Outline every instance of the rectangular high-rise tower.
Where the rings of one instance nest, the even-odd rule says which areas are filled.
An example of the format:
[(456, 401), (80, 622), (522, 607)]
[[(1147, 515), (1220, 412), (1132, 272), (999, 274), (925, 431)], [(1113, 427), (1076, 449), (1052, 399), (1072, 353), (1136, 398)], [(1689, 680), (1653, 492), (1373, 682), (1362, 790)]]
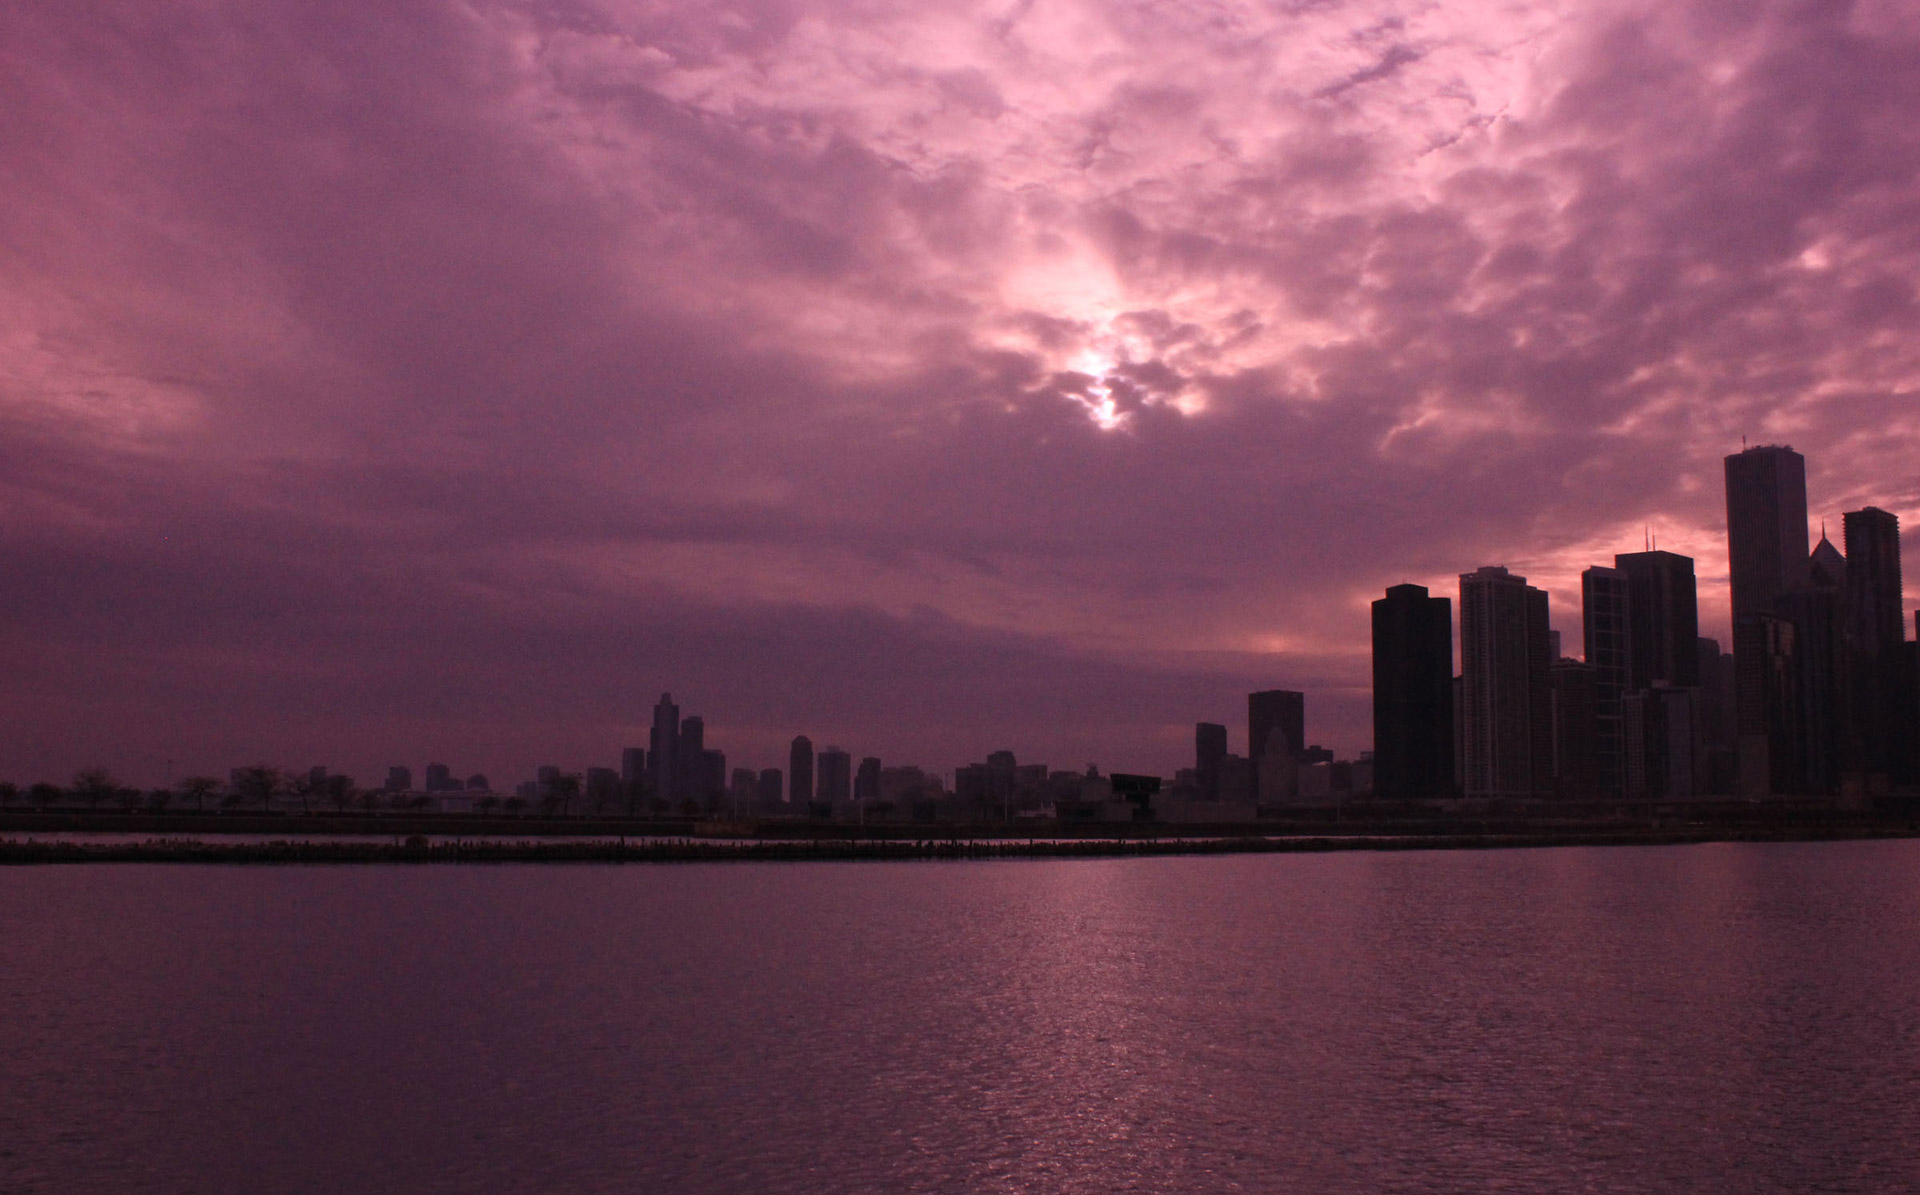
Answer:
[(1797, 751), (1793, 631), (1780, 623), (1782, 597), (1807, 588), (1810, 573), (1804, 458), (1787, 446), (1756, 446), (1724, 458), (1736, 684), (1739, 789), (1750, 797), (1778, 791), (1800, 773)]
[(1306, 745), (1304, 741), (1304, 696), (1302, 692), (1283, 690), (1270, 690), (1250, 693), (1248, 699), (1249, 735), (1249, 757), (1258, 760), (1268, 751), (1268, 737), (1277, 729), (1285, 734), (1288, 751), (1297, 755)]
[(1227, 728), (1222, 724), (1196, 723), (1195, 739), (1196, 751), (1196, 778), (1204, 799), (1219, 800), (1221, 763), (1227, 754)]
[(1594, 566), (1582, 572), (1582, 607), (1585, 662), (1594, 667), (1594, 777), (1597, 796), (1619, 798), (1625, 791), (1625, 741), (1623, 701), (1632, 688), (1632, 589), (1629, 574), (1623, 569)]
[(1464, 787), (1467, 797), (1529, 798), (1549, 792), (1552, 782), (1552, 710), (1550, 690), (1550, 644), (1547, 594), (1500, 566), (1489, 566), (1461, 576), (1462, 743), (1464, 755)]
[(1424, 586), (1405, 584), (1388, 588), (1383, 598), (1372, 602), (1372, 637), (1375, 792), (1385, 798), (1445, 797), (1454, 791), (1452, 603), (1447, 597), (1432, 597)]
[(646, 759), (649, 784), (654, 800), (671, 802), (679, 797), (678, 788), (679, 759), (678, 746), (680, 723), (678, 707), (673, 702), (670, 694), (663, 693), (655, 708)]
[(1629, 689), (1642, 691), (1660, 683), (1673, 687), (1696, 687), (1700, 682), (1698, 670), (1698, 620), (1694, 559), (1663, 550), (1615, 555), (1615, 568), (1626, 575), (1628, 586), (1629, 648)]
[(1844, 605), (1850, 669), (1852, 730), (1850, 769), (1859, 772), (1871, 790), (1908, 781), (1914, 773), (1913, 742), (1915, 738), (1914, 695), (1907, 675), (1898, 517), (1884, 510), (1868, 507), (1843, 514), (1846, 561)]

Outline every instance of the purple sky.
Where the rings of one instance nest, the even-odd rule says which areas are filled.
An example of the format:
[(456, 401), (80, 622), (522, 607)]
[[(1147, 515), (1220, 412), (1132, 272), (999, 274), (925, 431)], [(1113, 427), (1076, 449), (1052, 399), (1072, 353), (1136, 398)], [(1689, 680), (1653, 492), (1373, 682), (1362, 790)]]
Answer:
[(1805, 452), (1815, 521), (1870, 503), (1919, 521), (1920, 6), (1910, 3), (1209, 3), (1202, 0), (412, 3), (75, 1), (0, 6), (0, 778), (57, 780), (97, 763), (136, 783), (254, 761), (332, 765), (368, 782), (431, 758), (512, 782), (540, 763), (613, 764), (668, 688), (736, 764), (777, 765), (792, 734), (939, 770), (1005, 746), (1029, 762), (1166, 772), (1189, 761), (1194, 720), (1226, 721), (1241, 752), (1249, 688), (1306, 689), (1310, 737), (1348, 753), (1370, 746), (1367, 602), (1406, 579), (1455, 596), (1458, 572), (1502, 562), (1554, 592), (1555, 623), (1578, 651), (1578, 569), (1642, 547), (1644, 527), (1699, 562), (1704, 634), (1727, 633), (1721, 458), (1747, 437)]

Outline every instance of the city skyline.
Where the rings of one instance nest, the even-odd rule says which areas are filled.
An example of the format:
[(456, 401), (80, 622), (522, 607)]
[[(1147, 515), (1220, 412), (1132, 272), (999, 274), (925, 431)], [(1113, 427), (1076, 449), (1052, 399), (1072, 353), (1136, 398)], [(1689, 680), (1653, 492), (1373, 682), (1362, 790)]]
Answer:
[(1369, 603), (1400, 582), (1452, 596), (1459, 573), (1497, 563), (1546, 591), (1566, 655), (1580, 651), (1580, 570), (1646, 549), (1696, 560), (1701, 634), (1732, 643), (1720, 461), (1745, 442), (1790, 443), (1808, 459), (1809, 536), (1871, 506), (1920, 528), (1915, 405), (1920, 137), (1909, 117), (1916, 35), (1898, 6), (1226, 4), (1214, 12), (1081, 2), (925, 6), (424, 3), (401, 10), (285, 2), (153, 11), (82, 1), (0, 14), (0, 109), (12, 168), (0, 182), (0, 610), (0, 776), (62, 778), (93, 764), (140, 783), (249, 760), (317, 760), (374, 779), (398, 756), (508, 777), (556, 757), (613, 766), (662, 688), (696, 704), (733, 757), (775, 764), (793, 735), (934, 767), (1002, 747), (1058, 764), (1166, 774), (1189, 759), (1196, 720), (1239, 728), (1245, 694), (1278, 687), (1310, 694), (1310, 737), (1350, 757), (1370, 740)]

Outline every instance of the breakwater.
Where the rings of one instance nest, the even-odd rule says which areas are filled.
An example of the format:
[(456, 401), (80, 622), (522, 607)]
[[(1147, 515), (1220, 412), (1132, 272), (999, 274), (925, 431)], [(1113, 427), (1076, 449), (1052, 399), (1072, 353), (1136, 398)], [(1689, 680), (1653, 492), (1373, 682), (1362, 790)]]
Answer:
[(490, 839), (430, 841), (420, 836), (386, 842), (349, 842), (305, 839), (241, 842), (177, 838), (92, 843), (72, 840), (0, 839), (0, 864), (116, 863), (295, 864), (615, 863), (868, 861), (1105, 858), (1347, 851), (1468, 850), (1537, 847), (1848, 840), (1920, 837), (1920, 826), (1728, 828), (1685, 827), (1503, 833), (1314, 836), (997, 838), (970, 837), (903, 839), (714, 840), (698, 838), (609, 841)]

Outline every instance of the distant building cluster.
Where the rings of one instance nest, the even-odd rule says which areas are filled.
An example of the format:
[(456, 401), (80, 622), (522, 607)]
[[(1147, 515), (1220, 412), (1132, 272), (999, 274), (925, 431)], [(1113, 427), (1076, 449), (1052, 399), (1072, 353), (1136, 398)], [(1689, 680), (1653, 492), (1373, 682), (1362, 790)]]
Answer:
[(1306, 694), (1289, 689), (1248, 693), (1245, 754), (1233, 754), (1225, 723), (1196, 724), (1193, 766), (1162, 778), (1052, 769), (1002, 750), (954, 770), (950, 787), (937, 774), (793, 737), (783, 769), (734, 767), (707, 739), (704, 721), (663, 694), (653, 710), (646, 743), (622, 750), (618, 765), (573, 772), (548, 764), (507, 793), (441, 762), (390, 768), (382, 786), (366, 789), (322, 766), (291, 774), (260, 764), (145, 794), (120, 787), (100, 768), (78, 773), (72, 787), (0, 785), (0, 805), (23, 796), (33, 803), (208, 808), (416, 810), (721, 818), (781, 818), (852, 822), (1154, 821), (1220, 823), (1336, 811), (1363, 799), (1378, 813), (1400, 802), (1558, 803), (1562, 807), (1720, 798), (1797, 797), (1848, 810), (1920, 784), (1920, 643), (1905, 638), (1898, 518), (1872, 506), (1843, 514), (1843, 552), (1824, 535), (1810, 550), (1804, 459), (1787, 446), (1747, 447), (1724, 460), (1733, 650), (1699, 634), (1695, 560), (1648, 545), (1581, 573), (1582, 658), (1567, 657), (1550, 622), (1548, 593), (1499, 565), (1459, 575), (1456, 671), (1454, 602), (1415, 584), (1393, 585), (1371, 608), (1374, 749), (1348, 761), (1307, 740)]
[(1724, 460), (1734, 651), (1698, 634), (1695, 560), (1649, 547), (1586, 569), (1580, 578), (1584, 659), (1565, 658), (1549, 625), (1547, 594), (1501, 566), (1486, 566), (1459, 577), (1459, 672), (1454, 673), (1451, 602), (1416, 585), (1396, 585), (1372, 606), (1375, 788), (1383, 798), (1540, 799), (1655, 801), (1717, 796), (1822, 798), (1853, 808), (1920, 779), (1920, 656), (1905, 635), (1897, 517), (1872, 506), (1842, 516), (1844, 553), (1825, 537), (1809, 551), (1804, 459), (1789, 447), (1760, 445)]

